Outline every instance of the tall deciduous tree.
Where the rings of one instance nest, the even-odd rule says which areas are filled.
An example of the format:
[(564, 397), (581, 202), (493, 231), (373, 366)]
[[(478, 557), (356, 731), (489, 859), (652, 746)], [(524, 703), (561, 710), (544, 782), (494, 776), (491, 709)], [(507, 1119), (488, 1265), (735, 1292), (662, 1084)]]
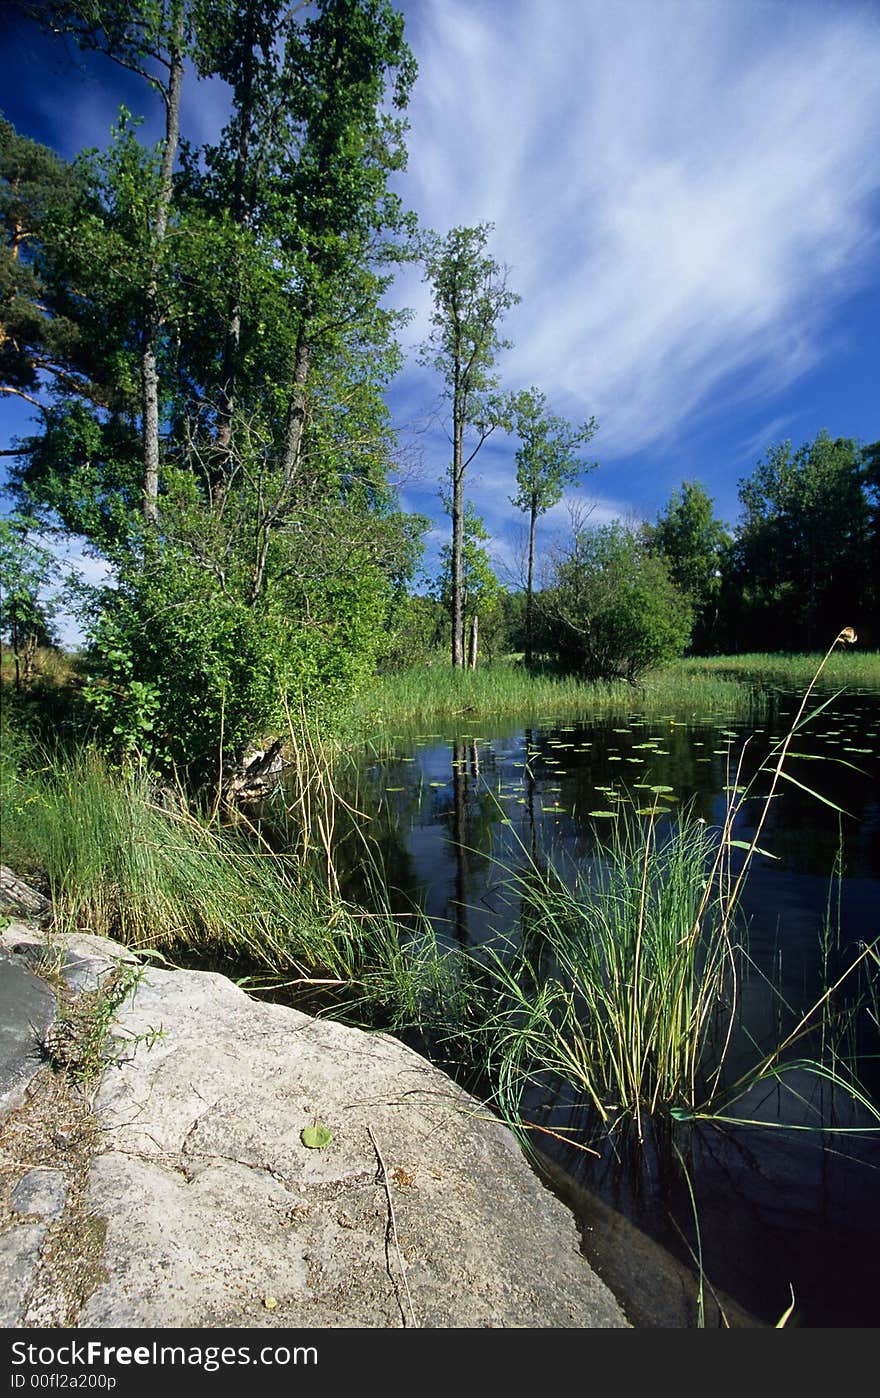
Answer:
[(17, 133), (9, 122), (0, 117), (0, 220), (5, 238), (0, 253), (0, 393), (19, 395), (42, 413), (46, 406), (39, 395), (42, 379), (71, 384), (84, 393), (94, 390), (94, 357), (67, 305), (64, 290), (52, 279), (43, 254), (44, 241), (66, 212), (67, 222), (84, 189), (80, 173), (45, 147)]
[(494, 226), (486, 223), (471, 227), (454, 227), (445, 237), (430, 235), (424, 242), (425, 279), (431, 286), (434, 305), (431, 335), (422, 350), (422, 362), (431, 365), (445, 381), (445, 395), (452, 408), (451, 514), (452, 666), (462, 668), (466, 661), (463, 634), (463, 557), (465, 514), (464, 485), (466, 470), (489, 435), (498, 427), (510, 424), (510, 406), (497, 394), (498, 380), (495, 368), (497, 354), (510, 344), (499, 335), (502, 318), (520, 299), (508, 286), (508, 269), (488, 253), (488, 240)]
[(667, 558), (674, 583), (690, 597), (694, 607), (694, 628), (691, 640), (692, 648), (701, 653), (711, 650), (718, 636), (718, 616), (724, 570), (727, 565), (731, 537), (725, 525), (715, 517), (713, 501), (699, 482), (684, 481), (680, 489), (674, 492), (666, 508), (658, 514), (657, 523), (644, 529), (650, 551)]
[[(489, 617), (499, 599), (502, 589), (493, 569), (488, 550), (483, 546), (490, 538), (483, 521), (468, 501), (465, 507), (461, 569), (461, 616), (461, 647), (470, 669), (476, 669), (480, 634), (483, 629), (481, 623)], [(453, 608), (452, 551), (451, 544), (441, 548), (441, 570), (438, 589), (438, 598), (450, 616), (454, 615)]]
[(140, 378), (143, 487), (142, 506), (144, 519), (150, 524), (157, 523), (160, 464), (160, 393), (159, 358), (165, 318), (160, 282), (172, 201), (172, 180), (179, 149), (181, 97), (186, 58), (193, 32), (200, 18), (200, 0), (150, 0), (138, 5), (125, 0), (27, 0), (22, 7), (33, 14), (51, 31), (73, 35), (82, 47), (102, 53), (129, 70), (139, 74), (160, 95), (164, 113), (164, 128), (146, 231), (146, 256), (142, 265), (140, 332)]
[(526, 603), (526, 663), (531, 666), (533, 659), (533, 611), (535, 536), (537, 519), (560, 501), (566, 487), (575, 484), (586, 471), (595, 468), (596, 463), (588, 465), (578, 456), (578, 449), (588, 444), (598, 430), (595, 417), (577, 427), (547, 410), (546, 396), (533, 387), (518, 394), (514, 401), (513, 421), (520, 444), (515, 456), (518, 491), (511, 501), (517, 508), (529, 514), (529, 525)]
[[(412, 224), (388, 183), (406, 160), (401, 117), (415, 70), (400, 16), (387, 0), (314, 0), (308, 7), (279, 0), (184, 0), (186, 52), (202, 76), (223, 76), (232, 95), (229, 121), (217, 140), (197, 151), (184, 143), (172, 177), (164, 240), (157, 255), (156, 214), (165, 197), (169, 136), (153, 151), (140, 142), (136, 125), (124, 114), (109, 150), (80, 160), (88, 197), (81, 212), (42, 246), (55, 282), (76, 291), (77, 315), (105, 326), (109, 387), (101, 400), (70, 385), (47, 411), (43, 431), (24, 445), (18, 481), (22, 496), (85, 535), (115, 566), (115, 580), (90, 631), (105, 684), (94, 686), (95, 705), (124, 741), (202, 777), (216, 767), (221, 742), (232, 753), (283, 723), (283, 694), (329, 713), (366, 671), (383, 642), (386, 609), (413, 565), (421, 523), (399, 514), (387, 476), (393, 441), (383, 390), (399, 362), (395, 317), (382, 303), (394, 266), (406, 253)], [(143, 466), (136, 449), (144, 418), (143, 349), (153, 341), (162, 460), (154, 511), (143, 512)], [(141, 7), (81, 1), (57, 11), (142, 14), (166, 25), (182, 12), (169, 0)], [(136, 68), (139, 37), (122, 30), (120, 52)], [(150, 286), (157, 267), (158, 329), (151, 320)]]
[(775, 445), (739, 488), (744, 514), (736, 535), (734, 567), (741, 603), (743, 625), (738, 639), (751, 645), (775, 649), (820, 648), (846, 623), (864, 631), (869, 589), (868, 546), (870, 519), (862, 450), (853, 439), (832, 438), (824, 431), (795, 450), (788, 441)]

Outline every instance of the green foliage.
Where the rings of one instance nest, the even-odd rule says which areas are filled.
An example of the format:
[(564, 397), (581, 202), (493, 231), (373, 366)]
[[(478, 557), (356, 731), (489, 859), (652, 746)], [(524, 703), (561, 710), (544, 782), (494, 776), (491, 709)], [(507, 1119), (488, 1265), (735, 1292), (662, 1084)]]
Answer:
[(511, 425), (511, 400), (497, 393), (496, 356), (510, 344), (499, 336), (500, 320), (521, 299), (507, 287), (507, 270), (486, 250), (492, 224), (481, 224), (473, 228), (455, 227), (444, 237), (429, 233), (423, 240), (422, 255), (434, 305), (431, 336), (421, 349), (421, 362), (431, 366), (444, 379), (444, 393), (452, 408), (452, 455), (449, 492), (452, 527), (450, 574), (453, 665), (465, 664), (464, 568), (465, 514), (464, 485), (465, 471), (493, 430)]
[[(287, 730), (287, 704), (330, 723), (353, 689), (370, 669), (382, 641), (388, 585), (378, 569), (353, 568), (347, 577), (316, 575), (266, 590), (255, 607), (234, 590), (220, 588), (192, 555), (168, 546), (122, 569), (91, 634), (94, 674), (88, 695), (109, 748), (120, 753), (140, 752), (165, 769), (176, 766), (196, 781), (218, 776), (221, 744), (227, 761), (240, 758), (253, 740)], [(311, 625), (300, 624), (305, 611)]]
[(608, 680), (622, 678), (632, 682), (645, 671), (682, 653), (690, 635), (692, 616), (689, 600), (674, 585), (663, 560), (648, 552), (643, 539), (617, 523), (578, 532), (568, 553), (557, 562), (552, 584), (539, 598), (544, 628), (540, 646), (563, 666), (588, 679)]
[(126, 1001), (134, 996), (148, 968), (140, 963), (119, 961), (96, 990), (63, 1000), (59, 1014), (48, 1033), (46, 1047), (50, 1060), (55, 1067), (64, 1069), (73, 1082), (87, 1084), (99, 1077), (109, 1063), (119, 1058), (121, 1052), (131, 1052), (141, 1043), (149, 1050), (164, 1036), (160, 1026), (126, 1038), (113, 1045), (112, 1031), (116, 1014)]
[[(113, 566), (116, 585), (93, 599), (89, 609), (93, 712), (113, 752), (139, 752), (200, 779), (217, 769), (221, 749), (234, 754), (286, 721), (285, 702), (329, 719), (371, 667), (384, 639), (389, 604), (409, 576), (419, 549), (419, 522), (399, 514), (386, 479), (394, 441), (382, 392), (400, 363), (395, 317), (382, 303), (392, 267), (405, 255), (412, 226), (388, 180), (406, 162), (400, 113), (416, 72), (399, 15), (386, 0), (319, 0), (309, 8), (274, 0), (176, 0), (133, 8), (119, 0), (58, 0), (40, 17), (141, 75), (164, 95), (169, 124), (158, 148), (144, 145), (137, 124), (123, 109), (105, 152), (84, 152), (72, 167), (2, 128), (3, 215), (11, 239), (27, 224), (27, 255), (16, 244), (8, 260), (33, 267), (40, 280), (14, 287), (13, 306), (24, 316), (39, 293), (49, 307), (42, 339), (70, 320), (66, 357), (56, 365), (53, 400), (41, 405), (40, 431), (22, 443), (15, 488), (30, 510), (86, 538)], [(184, 143), (179, 169), (170, 77), (183, 54), (201, 78), (221, 77), (232, 93), (228, 122), (217, 140), (196, 151)], [(146, 391), (151, 383), (158, 403), (157, 486), (150, 487)], [(30, 383), (47, 369), (25, 345)]]
[(560, 501), (566, 486), (577, 483), (582, 472), (589, 468), (577, 457), (577, 449), (590, 441), (598, 429), (594, 417), (576, 429), (559, 417), (547, 412), (545, 395), (533, 388), (516, 395), (513, 401), (513, 418), (520, 445), (516, 453), (518, 493), (511, 500), (515, 506), (529, 514), (529, 528), (525, 628), (525, 656), (527, 665), (532, 663), (534, 634), (533, 617), (535, 535), (537, 518)]
[(17, 515), (0, 518), (0, 634), (8, 640), (15, 658), (16, 687), (29, 682), (35, 653), (38, 646), (53, 645), (54, 639), (51, 624), (58, 602), (57, 596), (45, 596), (45, 588), (58, 578), (58, 563), (50, 549), (34, 541), (29, 522)]
[(835, 634), (843, 622), (854, 625), (864, 638), (875, 624), (871, 612), (871, 519), (863, 452), (852, 439), (834, 438), (824, 432), (795, 450), (789, 441), (774, 446), (739, 490), (745, 516), (737, 529), (730, 577), (729, 626), (740, 647), (751, 649), (809, 650), (829, 634)]
[(422, 241), (426, 280), (431, 286), (434, 308), (431, 318), (432, 331), (421, 352), (423, 362), (433, 367), (445, 383), (444, 394), (460, 412), (462, 428), (473, 425), (477, 431), (492, 420), (492, 405), (488, 396), (497, 387), (496, 356), (511, 343), (500, 336), (499, 326), (504, 315), (521, 299), (507, 287), (507, 269), (488, 252), (488, 238), (495, 225), (485, 223), (472, 227), (455, 227), (447, 235), (427, 234)]
[(413, 664), (423, 663), (439, 651), (448, 633), (448, 614), (441, 602), (434, 597), (402, 592), (394, 599), (389, 617), (389, 636), (381, 657), (381, 669), (394, 672)]
[(17, 133), (9, 122), (0, 117), (0, 222), (5, 237), (0, 256), (0, 383), (10, 391), (32, 394), (38, 387), (42, 373), (74, 372), (88, 383), (90, 355), (60, 288), (43, 256), (44, 240), (52, 240), (55, 230), (68, 224), (83, 191), (78, 172), (45, 147)]
[(731, 539), (725, 526), (714, 517), (713, 502), (699, 482), (683, 481), (680, 491), (674, 491), (667, 508), (659, 514), (655, 525), (645, 527), (645, 534), (649, 550), (667, 559), (672, 579), (681, 591), (689, 596), (694, 608), (694, 623), (691, 646), (698, 653), (712, 651), (719, 638), (719, 609), (722, 587), (723, 571), (727, 566)]
[(559, 416), (548, 412), (546, 396), (534, 387), (515, 395), (513, 402), (513, 424), (520, 443), (515, 458), (517, 470), (517, 494), (511, 499), (515, 507), (534, 516), (542, 515), (561, 500), (565, 487), (576, 484), (587, 470), (595, 469), (596, 463), (588, 465), (578, 456), (578, 449), (587, 445), (599, 429), (594, 417), (576, 428)]

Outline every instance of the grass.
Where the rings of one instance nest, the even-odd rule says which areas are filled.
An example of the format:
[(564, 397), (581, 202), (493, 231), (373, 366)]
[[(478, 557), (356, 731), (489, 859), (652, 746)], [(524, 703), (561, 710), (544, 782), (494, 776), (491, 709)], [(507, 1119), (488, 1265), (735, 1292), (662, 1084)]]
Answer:
[[(513, 880), (522, 911), (520, 944), (487, 952), (480, 1010), (471, 1030), (485, 1057), (499, 1110), (515, 1127), (524, 1125), (524, 1105), (534, 1091), (560, 1082), (588, 1101), (605, 1131), (632, 1122), (641, 1140), (645, 1122), (656, 1118), (736, 1120), (731, 1111), (756, 1084), (805, 1071), (846, 1092), (880, 1125), (880, 1110), (863, 1092), (848, 1062), (837, 1053), (829, 1060), (794, 1055), (818, 1028), (827, 1042), (830, 1010), (842, 985), (868, 975), (867, 996), (877, 1005), (877, 942), (863, 947), (803, 1013), (793, 1014), (770, 1047), (755, 1045), (752, 1061), (735, 1075), (725, 1072), (740, 1013), (742, 985), (751, 968), (739, 917), (740, 897), (776, 792), (786, 777), (786, 762), (796, 735), (826, 706), (809, 702), (833, 652), (834, 646), (815, 669), (791, 728), (774, 745), (757, 775), (744, 785), (737, 770), (722, 829), (716, 831), (686, 815), (661, 836), (654, 818), (623, 810), (614, 834), (588, 870), (582, 863), (571, 881), (536, 863), (524, 849), (524, 871)], [(735, 820), (761, 774), (770, 782), (750, 841), (734, 838)], [(830, 934), (823, 939), (826, 968)]]
[[(604, 712), (631, 712), (634, 708), (661, 707), (695, 715), (726, 714), (749, 717), (760, 702), (761, 691), (769, 684), (805, 689), (822, 661), (822, 656), (753, 655), (684, 659), (646, 674), (640, 683), (586, 683), (575, 678), (533, 674), (512, 660), (499, 660), (474, 672), (453, 670), (446, 662), (417, 666), (378, 678), (353, 702), (347, 721), (353, 737), (365, 738), (418, 725), (459, 720), (476, 721), (509, 717), (578, 717)], [(880, 688), (880, 656), (876, 653), (835, 653), (823, 668), (823, 682), (833, 686)]]
[(514, 663), (500, 661), (476, 671), (454, 671), (449, 665), (420, 666), (378, 678), (354, 701), (347, 720), (352, 735), (365, 738), (393, 730), (442, 721), (494, 719), (508, 717), (579, 717), (601, 712), (626, 712), (649, 704), (683, 707), (692, 712), (726, 712), (749, 706), (749, 695), (737, 681), (696, 674), (682, 677), (672, 670), (657, 671), (636, 687), (623, 681), (587, 684), (575, 678), (535, 675)]
[[(677, 662), (674, 669), (683, 679), (698, 678), (702, 679), (717, 678), (751, 684), (771, 684), (801, 690), (809, 685), (821, 660), (819, 654), (793, 654), (751, 653), (733, 656), (691, 657)], [(856, 650), (832, 653), (823, 669), (823, 684), (835, 687), (880, 689), (880, 653)]]
[(247, 972), (250, 985), (284, 985), (294, 997), (325, 996), (340, 1011), (355, 1007), (362, 1013), (383, 1011), (385, 1020), (416, 1019), (424, 1012), (424, 995), (443, 995), (444, 968), (429, 927), (417, 923), (413, 935), (420, 952), (409, 957), (401, 945), (399, 925), (376, 892), (373, 912), (356, 908), (339, 895), (322, 859), (305, 860), (300, 852), (279, 855), (251, 823), (232, 829), (195, 814), (179, 799), (154, 789), (147, 774), (140, 768), (112, 769), (95, 749), (84, 748), (37, 763), (25, 737), (7, 730), (3, 744), (0, 801), (5, 860), (22, 874), (39, 874), (51, 893), (56, 928), (112, 936), (137, 950), (150, 949), (233, 972)]

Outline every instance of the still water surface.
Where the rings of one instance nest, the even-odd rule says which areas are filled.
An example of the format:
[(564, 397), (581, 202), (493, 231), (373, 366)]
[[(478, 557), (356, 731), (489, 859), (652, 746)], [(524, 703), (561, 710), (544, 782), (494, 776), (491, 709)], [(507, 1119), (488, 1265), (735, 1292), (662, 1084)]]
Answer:
[[(749, 720), (635, 711), (578, 723), (545, 717), (528, 726), (493, 724), (397, 735), (391, 757), (366, 762), (359, 776), (357, 799), (382, 856), (388, 883), (401, 911), (414, 901), (429, 914), (444, 945), (475, 950), (515, 927), (518, 903), (509, 886), (509, 870), (532, 858), (552, 858), (562, 870), (592, 860), (626, 804), (653, 815), (660, 828), (682, 809), (716, 827), (722, 823), (731, 787), (748, 783), (797, 707), (798, 695), (773, 692)], [(793, 1129), (815, 1120), (817, 1106), (826, 1125), (867, 1126), (871, 1121), (852, 1103), (803, 1073), (789, 1080), (794, 1089), (765, 1084), (737, 1104), (737, 1114), (767, 1125), (688, 1127), (687, 1146), (705, 1272), (710, 1282), (766, 1323), (777, 1320), (795, 1294), (794, 1325), (875, 1325), (880, 1317), (880, 1136), (824, 1134)], [(759, 844), (776, 859), (755, 859), (742, 898), (755, 974), (743, 992), (743, 1033), (736, 1048), (743, 1065), (753, 1056), (752, 1039), (768, 1045), (779, 1027), (780, 992), (795, 1014), (805, 1010), (822, 990), (822, 928), (830, 904), (843, 955), (880, 932), (880, 694), (850, 693), (837, 698), (797, 736), (788, 769), (796, 781), (821, 793), (823, 802), (789, 781), (773, 801)], [(602, 1228), (588, 1202), (595, 1196), (627, 1216), (671, 1253), (690, 1265), (697, 1242), (687, 1184), (663, 1141), (633, 1149), (619, 1140), (597, 1160), (564, 1146), (556, 1147), (554, 1169), (566, 1172), (563, 1193), (579, 1209), (586, 1250), (602, 1261)], [(546, 1120), (587, 1128), (581, 1105), (562, 1093), (551, 1102), (532, 1101), (530, 1110), (553, 1112)], [(759, 797), (744, 804), (735, 834), (747, 841), (762, 806)], [(864, 1059), (862, 1077), (880, 1099), (878, 1062)], [(765, 791), (770, 777), (759, 771), (755, 791)]]

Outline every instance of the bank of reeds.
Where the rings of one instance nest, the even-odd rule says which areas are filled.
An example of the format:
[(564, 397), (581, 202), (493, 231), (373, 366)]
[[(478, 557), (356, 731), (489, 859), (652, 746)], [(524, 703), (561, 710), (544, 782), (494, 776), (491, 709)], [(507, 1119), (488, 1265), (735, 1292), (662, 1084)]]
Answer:
[(533, 674), (517, 663), (499, 661), (474, 671), (454, 670), (448, 664), (422, 665), (376, 678), (355, 700), (348, 715), (348, 728), (354, 737), (371, 738), (431, 724), (515, 718), (526, 720), (588, 717), (600, 713), (628, 713), (648, 707), (688, 714), (749, 714), (752, 700), (750, 687), (720, 676), (683, 673), (672, 667), (651, 673), (636, 685), (624, 681), (587, 683), (576, 678)]
[[(715, 678), (763, 687), (769, 685), (801, 690), (810, 684), (822, 659), (819, 654), (746, 653), (741, 655), (690, 657), (677, 662), (671, 671), (681, 676), (683, 681), (692, 679), (709, 680)], [(880, 689), (880, 651), (837, 651), (829, 657), (822, 671), (822, 685), (851, 689)]]

